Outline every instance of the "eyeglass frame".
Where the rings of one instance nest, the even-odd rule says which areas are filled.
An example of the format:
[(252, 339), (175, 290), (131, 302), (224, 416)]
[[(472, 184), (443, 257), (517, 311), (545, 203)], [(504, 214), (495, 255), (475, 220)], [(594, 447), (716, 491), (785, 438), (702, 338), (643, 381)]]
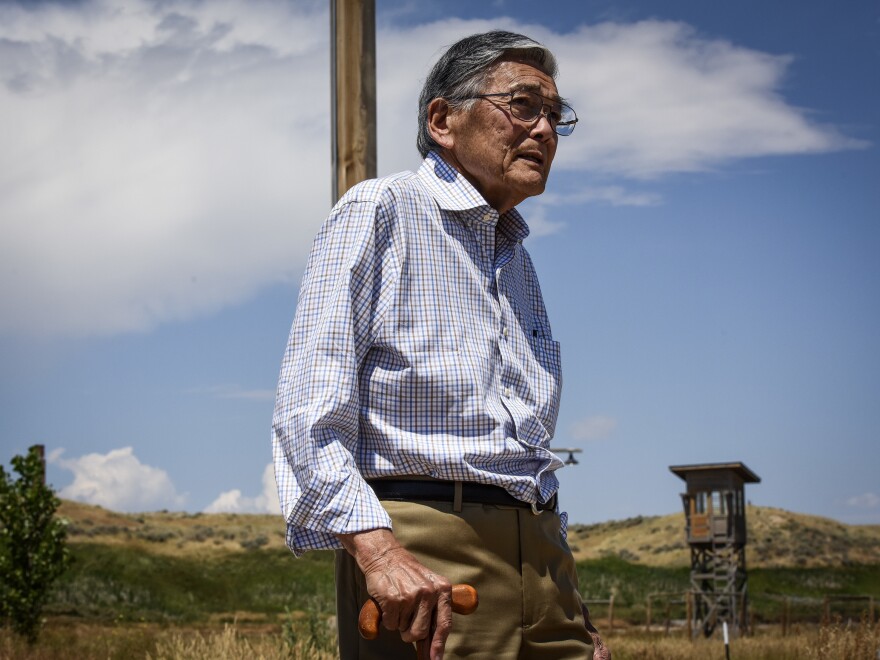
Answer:
[[(525, 89), (519, 89), (506, 92), (479, 94), (460, 98), (463, 102), (465, 100), (484, 99), (493, 97), (508, 96), (508, 112), (515, 118), (524, 122), (533, 122), (541, 116), (545, 116), (556, 134), (562, 136), (570, 136), (573, 132), (576, 125), (579, 120), (575, 110), (568, 104), (558, 99), (549, 98), (531, 90)], [(527, 119), (520, 117), (514, 112), (512, 102), (515, 94), (529, 94), (540, 98), (548, 102), (543, 104), (538, 112), (534, 117)], [(544, 112), (544, 108), (554, 104), (556, 104), (567, 107), (571, 111), (575, 119), (561, 124), (557, 121), (554, 126), (548, 112)], [(567, 133), (560, 133), (558, 129), (559, 125), (566, 126), (571, 126), (571, 130)]]

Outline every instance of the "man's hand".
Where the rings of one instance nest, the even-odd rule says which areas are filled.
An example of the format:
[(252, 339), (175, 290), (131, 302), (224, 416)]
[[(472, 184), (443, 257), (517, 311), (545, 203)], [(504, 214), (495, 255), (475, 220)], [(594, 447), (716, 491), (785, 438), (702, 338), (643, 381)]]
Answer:
[(352, 555), (365, 576), (368, 592), (381, 608), (383, 625), (390, 630), (398, 630), (404, 642), (426, 641), (419, 644), (420, 652), (428, 651), (431, 660), (440, 660), (443, 656), (444, 646), (452, 625), (451, 584), (447, 579), (432, 572), (400, 545), (390, 529), (375, 529), (363, 532), (337, 536), (345, 549)]
[(588, 608), (586, 604), (582, 604), (582, 608), (585, 621), (585, 626), (593, 641), (594, 647), (594, 660), (611, 660), (611, 651), (604, 643), (597, 630), (592, 624)]

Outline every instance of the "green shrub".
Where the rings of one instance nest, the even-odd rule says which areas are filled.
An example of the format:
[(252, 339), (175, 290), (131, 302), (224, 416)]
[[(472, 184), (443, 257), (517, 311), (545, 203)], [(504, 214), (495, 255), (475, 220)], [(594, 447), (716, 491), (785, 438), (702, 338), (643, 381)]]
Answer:
[(45, 471), (41, 449), (33, 445), (26, 456), (15, 456), (10, 462), (20, 478), (13, 480), (0, 464), (0, 620), (11, 623), (13, 630), (32, 644), (37, 640), (42, 610), (49, 596), (51, 584), (67, 569), (70, 558), (65, 542), (66, 532), (63, 523), (53, 516), (60, 503), (52, 489), (45, 485)]

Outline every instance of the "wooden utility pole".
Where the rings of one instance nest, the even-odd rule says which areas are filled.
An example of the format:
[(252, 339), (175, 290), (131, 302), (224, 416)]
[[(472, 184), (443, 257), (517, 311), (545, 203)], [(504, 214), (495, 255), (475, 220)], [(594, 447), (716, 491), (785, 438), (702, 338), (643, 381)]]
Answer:
[(376, 176), (376, 71), (375, 48), (375, 0), (331, 0), (331, 58), (332, 166), (333, 170), (332, 197), (334, 203), (354, 184)]
[(40, 459), (41, 463), (41, 473), (42, 485), (46, 486), (46, 468), (45, 449), (45, 445), (39, 444), (33, 447), (36, 451)]

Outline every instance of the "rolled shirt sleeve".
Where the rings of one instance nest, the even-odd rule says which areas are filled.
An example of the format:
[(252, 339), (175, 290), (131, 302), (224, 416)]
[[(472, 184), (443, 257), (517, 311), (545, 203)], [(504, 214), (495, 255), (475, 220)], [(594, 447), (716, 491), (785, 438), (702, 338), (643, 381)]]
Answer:
[(384, 214), (375, 201), (359, 201), (361, 191), (353, 189), (340, 201), (315, 239), (300, 292), (297, 310), (282, 363), (273, 422), (273, 454), (280, 501), (288, 527), (287, 542), (296, 555), (310, 549), (341, 547), (334, 535), (392, 526), (389, 518), (358, 470), (354, 457), (359, 436), (358, 368), (381, 320), (383, 291), (393, 286), (394, 257), (386, 253), (393, 249), (393, 241), (381, 229)]

